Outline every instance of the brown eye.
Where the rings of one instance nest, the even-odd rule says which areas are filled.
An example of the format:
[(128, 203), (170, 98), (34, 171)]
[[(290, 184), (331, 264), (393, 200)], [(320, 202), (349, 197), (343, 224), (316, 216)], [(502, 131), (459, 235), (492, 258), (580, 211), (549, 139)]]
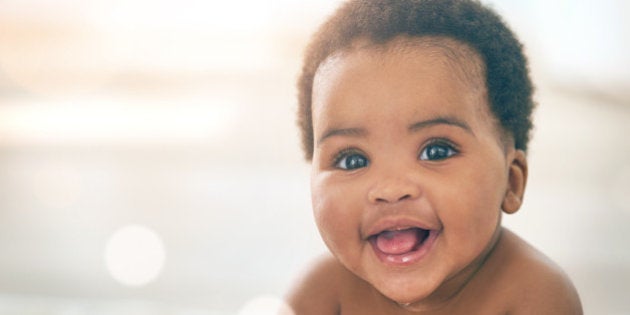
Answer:
[(428, 145), (423, 149), (420, 155), (420, 160), (435, 161), (443, 160), (448, 158), (456, 154), (458, 152), (449, 144), (440, 142), (436, 142)]
[(350, 153), (348, 154), (343, 154), (336, 159), (335, 166), (340, 169), (347, 170), (352, 170), (362, 168), (368, 166), (369, 162), (367, 158), (361, 154), (355, 153)]

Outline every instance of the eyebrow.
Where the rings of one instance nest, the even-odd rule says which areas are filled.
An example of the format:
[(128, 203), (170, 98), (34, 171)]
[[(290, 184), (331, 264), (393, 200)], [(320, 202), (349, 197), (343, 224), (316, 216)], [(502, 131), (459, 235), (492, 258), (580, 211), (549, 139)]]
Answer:
[[(408, 131), (412, 133), (420, 130), (426, 128), (437, 125), (449, 125), (461, 128), (467, 132), (474, 135), (470, 126), (466, 123), (454, 117), (441, 117), (415, 122), (408, 127)], [(321, 145), (325, 140), (331, 137), (338, 136), (365, 137), (368, 133), (366, 129), (362, 128), (332, 128), (325, 131), (316, 143), (317, 146)]]
[(446, 116), (441, 116), (432, 119), (416, 122), (412, 124), (408, 127), (409, 132), (415, 132), (422, 129), (436, 125), (441, 125), (443, 124), (458, 127), (473, 135), (472, 128), (465, 122), (458, 119), (454, 117)]
[(325, 131), (322, 135), (317, 141), (317, 146), (321, 145), (326, 139), (335, 136), (345, 136), (360, 137), (364, 137), (367, 135), (367, 131), (362, 128), (332, 128)]

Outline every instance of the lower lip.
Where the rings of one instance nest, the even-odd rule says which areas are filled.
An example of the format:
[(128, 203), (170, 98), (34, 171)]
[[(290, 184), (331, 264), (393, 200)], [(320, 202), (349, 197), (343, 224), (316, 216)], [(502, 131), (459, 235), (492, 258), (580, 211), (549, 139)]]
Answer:
[(386, 254), (379, 250), (374, 241), (370, 242), (372, 248), (375, 254), (380, 261), (385, 264), (395, 266), (407, 266), (415, 263), (423, 259), (430, 252), (440, 233), (435, 230), (431, 230), (428, 237), (424, 241), (416, 250), (407, 253), (396, 255)]

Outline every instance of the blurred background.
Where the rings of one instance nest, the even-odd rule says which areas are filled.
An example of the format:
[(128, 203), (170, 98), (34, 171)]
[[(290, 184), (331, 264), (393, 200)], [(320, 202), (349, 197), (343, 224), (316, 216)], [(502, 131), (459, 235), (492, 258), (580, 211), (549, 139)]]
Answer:
[[(326, 252), (310, 216), (309, 166), (302, 158), (294, 117), (296, 109), (295, 84), (305, 44), (316, 27), (341, 2), (329, 0), (229, 1), (191, 0), (1, 0), (0, 5), (0, 314), (76, 315), (83, 314), (170, 314), (177, 315), (270, 314), (294, 279), (312, 258)], [(536, 128), (530, 149), (530, 178), (524, 207), (516, 214), (504, 218), (505, 224), (550, 256), (564, 268), (580, 291), (586, 314), (630, 314), (630, 228), (630, 28), (630, 4), (623, 0), (581, 1), (522, 1), (498, 0), (486, 1), (502, 14), (526, 45), (537, 90)]]

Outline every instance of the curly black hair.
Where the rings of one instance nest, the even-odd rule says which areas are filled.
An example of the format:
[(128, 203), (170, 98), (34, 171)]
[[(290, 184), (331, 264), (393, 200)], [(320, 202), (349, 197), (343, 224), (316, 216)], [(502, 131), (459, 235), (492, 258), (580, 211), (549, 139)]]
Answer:
[(311, 108), (313, 80), (317, 70), (321, 63), (336, 52), (349, 49), (357, 39), (367, 39), (376, 44), (384, 44), (400, 35), (415, 37), (433, 36), (451, 38), (468, 45), (478, 53), (485, 65), (485, 78), (491, 110), (500, 123), (501, 127), (513, 137), (516, 149), (526, 150), (532, 125), (531, 114), (534, 107), (532, 96), (533, 90), (526, 58), (523, 52), (523, 46), (497, 13), (475, 0), (350, 0), (342, 5), (319, 29), (314, 35), (305, 53), (302, 71), (298, 81), (298, 97), (299, 103), (298, 122), (302, 135), (302, 143), (306, 159), (312, 160), (314, 142)]

